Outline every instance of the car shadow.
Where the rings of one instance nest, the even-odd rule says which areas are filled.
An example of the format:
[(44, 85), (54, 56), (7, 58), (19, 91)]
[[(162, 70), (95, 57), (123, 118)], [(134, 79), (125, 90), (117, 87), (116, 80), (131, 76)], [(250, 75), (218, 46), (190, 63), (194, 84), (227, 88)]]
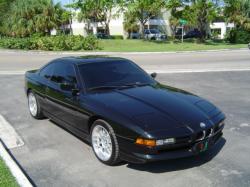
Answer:
[(136, 164), (128, 163), (127, 166), (129, 168), (141, 171), (144, 171), (154, 173), (159, 173), (175, 171), (183, 170), (188, 169), (202, 165), (212, 160), (221, 150), (224, 146), (226, 142), (226, 139), (222, 137), (213, 148), (205, 153), (203, 153), (199, 155), (185, 158), (170, 160), (156, 162), (152, 162), (144, 164)]
[[(223, 136), (212, 149), (204, 153), (202, 153), (196, 156), (193, 156), (185, 158), (174, 159), (163, 161), (144, 163), (146, 164), (139, 164), (129, 163), (125, 161), (122, 161), (113, 167), (119, 166), (126, 165), (127, 168), (133, 169), (141, 171), (145, 171), (153, 173), (159, 173), (175, 171), (188, 169), (190, 168), (197, 167), (206, 163), (213, 159), (221, 150), (224, 146), (226, 144), (226, 140)], [(50, 119), (49, 120), (49, 121), (60, 128), (64, 129), (66, 131), (75, 137), (89, 146), (91, 146), (90, 142), (85, 139), (78, 136), (73, 133), (63, 126)]]

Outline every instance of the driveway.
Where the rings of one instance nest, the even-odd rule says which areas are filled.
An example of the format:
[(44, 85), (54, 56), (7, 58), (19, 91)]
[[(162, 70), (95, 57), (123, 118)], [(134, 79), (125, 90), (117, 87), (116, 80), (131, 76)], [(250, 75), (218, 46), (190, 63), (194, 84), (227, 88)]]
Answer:
[[(175, 160), (152, 163), (143, 165), (129, 164), (124, 162), (117, 166), (113, 167), (106, 166), (97, 161), (92, 152), (91, 147), (54, 123), (48, 120), (35, 120), (29, 116), (23, 87), (24, 83), (23, 75), (0, 75), (0, 114), (4, 116), (13, 126), (24, 142), (24, 146), (12, 149), (10, 151), (32, 180), (38, 186), (77, 186), (100, 187), (125, 187), (129, 186), (144, 187), (191, 186), (250, 186), (250, 148), (249, 144), (250, 140), (250, 71), (238, 71), (207, 72), (197, 73), (160, 73), (157, 79), (163, 83), (190, 91), (211, 101), (224, 111), (227, 117), (224, 133), (224, 138), (220, 140), (214, 149), (207, 153), (199, 156)], [(206, 70), (206, 67), (216, 67), (216, 64), (211, 59), (215, 58), (220, 63), (226, 65), (222, 68), (250, 67), (250, 56), (247, 52), (243, 52), (241, 56), (237, 56), (237, 52), (232, 54), (228, 53), (221, 53), (222, 57), (216, 53), (207, 53), (194, 55), (188, 54), (180, 54), (181, 57), (176, 57), (176, 63), (173, 54), (165, 55), (160, 60), (160, 64), (167, 68), (167, 66), (172, 64), (176, 70), (188, 68), (194, 64), (199, 66), (199, 70)], [(55, 56), (45, 56), (41, 59), (39, 54), (33, 56), (29, 58), (26, 55), (14, 54), (1, 56), (0, 71), (15, 71), (38, 67), (45, 62), (41, 61), (48, 58), (55, 58)], [(153, 57), (133, 56), (129, 58), (138, 58), (138, 63), (144, 67), (150, 67)], [(205, 68), (200, 66), (200, 61), (206, 56), (211, 58), (204, 60), (204, 64)], [(6, 61), (10, 62), (10, 66), (6, 65)], [(180, 60), (186, 60), (186, 64)], [(172, 59), (174, 61), (163, 61)], [(147, 61), (143, 62), (147, 57)]]

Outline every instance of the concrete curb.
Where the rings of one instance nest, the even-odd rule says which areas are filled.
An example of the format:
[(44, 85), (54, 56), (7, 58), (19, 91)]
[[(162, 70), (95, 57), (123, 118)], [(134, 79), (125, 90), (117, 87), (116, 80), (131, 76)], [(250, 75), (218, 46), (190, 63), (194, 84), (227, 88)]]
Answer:
[(3, 160), (7, 166), (10, 170), (12, 174), (15, 178), (18, 184), (22, 187), (33, 187), (32, 183), (30, 181), (26, 176), (22, 170), (14, 160), (7, 150), (6, 146), (4, 144), (0, 138), (0, 155)]
[(210, 50), (206, 50), (188, 51), (178, 51), (160, 52), (111, 52), (93, 51), (75, 51), (77, 52), (71, 51), (49, 51), (31, 50), (28, 51), (24, 50), (14, 50), (4, 49), (0, 49), (0, 52), (13, 53), (20, 53), (35, 54), (54, 55), (131, 55), (152, 54), (176, 54), (180, 53), (180, 54), (199, 53), (215, 52), (219, 52), (242, 51), (248, 51), (248, 50), (247, 46), (246, 48), (232, 49), (226, 49)]
[(11, 124), (1, 115), (0, 116), (0, 138), (4, 143), (8, 149), (10, 149), (20, 147), (24, 145), (24, 143), (23, 141)]

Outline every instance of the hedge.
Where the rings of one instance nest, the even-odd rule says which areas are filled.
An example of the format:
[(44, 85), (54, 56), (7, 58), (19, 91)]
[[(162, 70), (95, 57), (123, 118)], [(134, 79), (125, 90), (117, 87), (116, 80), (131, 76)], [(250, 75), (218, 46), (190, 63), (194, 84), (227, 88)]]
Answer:
[(233, 29), (229, 31), (226, 36), (226, 39), (231, 43), (246, 44), (250, 42), (250, 31), (247, 31), (243, 29)]
[(88, 37), (78, 36), (61, 35), (57, 36), (43, 36), (41, 37), (37, 36), (24, 38), (6, 37), (1, 37), (0, 40), (0, 47), (10, 49), (17, 49), (36, 50), (56, 51), (69, 50), (91, 50), (100, 49), (99, 44), (97, 39), (93, 36), (86, 36)]
[(112, 35), (111, 34), (110, 39), (124, 39), (123, 36), (124, 35)]

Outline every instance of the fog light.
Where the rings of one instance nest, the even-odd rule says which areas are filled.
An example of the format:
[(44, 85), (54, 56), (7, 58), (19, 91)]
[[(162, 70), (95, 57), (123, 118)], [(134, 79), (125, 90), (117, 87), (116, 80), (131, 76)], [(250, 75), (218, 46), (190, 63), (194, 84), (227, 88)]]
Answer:
[(164, 144), (171, 144), (175, 143), (175, 139), (173, 138), (169, 138), (164, 140)]
[(157, 140), (156, 143), (156, 145), (160, 146), (158, 145), (164, 145), (164, 140)]
[(156, 145), (164, 145), (171, 144), (175, 143), (175, 138), (170, 138), (166, 139), (158, 140), (156, 142)]

